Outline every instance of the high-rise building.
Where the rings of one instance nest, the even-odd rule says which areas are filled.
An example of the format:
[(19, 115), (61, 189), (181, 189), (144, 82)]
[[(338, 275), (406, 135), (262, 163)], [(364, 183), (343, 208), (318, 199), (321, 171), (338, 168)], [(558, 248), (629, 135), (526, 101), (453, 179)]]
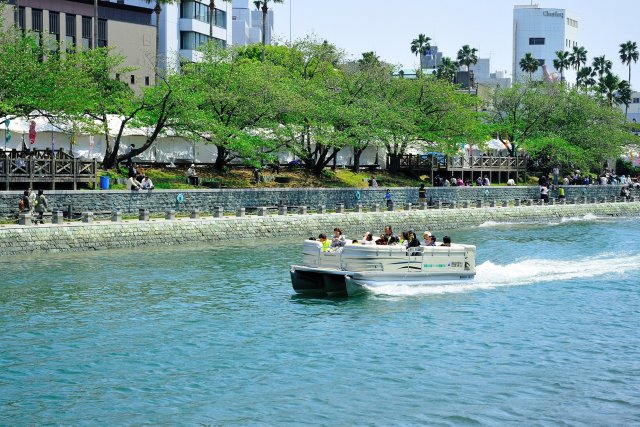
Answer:
[[(262, 43), (262, 38), (263, 24), (262, 26), (263, 15), (262, 10), (255, 8), (253, 1), (245, 0), (233, 0), (233, 45), (246, 45), (256, 43)], [(265, 28), (265, 44), (271, 44), (274, 21), (274, 15), (273, 10), (271, 7), (267, 13), (267, 20)]]
[[(123, 75), (117, 77), (136, 88), (155, 84), (154, 62), (156, 42), (156, 30), (152, 23), (151, 9), (115, 2), (99, 1), (97, 25), (95, 29), (95, 11), (93, 2), (78, 0), (19, 0), (10, 0), (4, 9), (4, 22), (11, 25), (16, 25), (25, 32), (30, 31), (39, 43), (46, 42), (52, 52), (57, 50), (88, 49), (95, 47), (112, 47), (116, 53), (124, 57), (123, 67), (135, 68)], [(97, 40), (94, 40), (94, 30), (97, 29)]]
[[(225, 47), (232, 43), (231, 13), (232, 8), (230, 3), (220, 0), (216, 1), (208, 0), (197, 1), (191, 0), (184, 0), (171, 4), (160, 4), (161, 9), (158, 28), (159, 34), (159, 62), (161, 67), (174, 68), (180, 60), (197, 61), (201, 58), (201, 54), (198, 50), (201, 46), (212, 40), (220, 46)], [(112, 2), (131, 4), (152, 9), (157, 5), (155, 1), (147, 2), (143, 0), (108, 0)], [(152, 22), (156, 24), (155, 14)]]
[(501, 87), (505, 88), (511, 87), (511, 78), (507, 76), (507, 72), (501, 70), (493, 72), (490, 71), (490, 58), (479, 58), (476, 64), (472, 64), (469, 68), (473, 73), (476, 84), (493, 87)]
[[(515, 82), (526, 80), (530, 74), (522, 71), (519, 64), (521, 59), (529, 52), (539, 61), (540, 67), (531, 77), (535, 80), (542, 80), (543, 74), (542, 66), (546, 64), (547, 70), (550, 74), (556, 73), (559, 80), (560, 72), (554, 68), (553, 61), (557, 58), (556, 51), (571, 51), (574, 46), (579, 46), (579, 21), (575, 14), (565, 9), (542, 8), (536, 4), (532, 5), (514, 5), (513, 20), (513, 67), (512, 74)], [(571, 68), (563, 71), (565, 81), (571, 83), (575, 82), (576, 73), (575, 69)]]
[(426, 69), (434, 69), (438, 67), (442, 62), (443, 53), (439, 51), (437, 46), (431, 46), (429, 50), (426, 50), (420, 59), (421, 68)]

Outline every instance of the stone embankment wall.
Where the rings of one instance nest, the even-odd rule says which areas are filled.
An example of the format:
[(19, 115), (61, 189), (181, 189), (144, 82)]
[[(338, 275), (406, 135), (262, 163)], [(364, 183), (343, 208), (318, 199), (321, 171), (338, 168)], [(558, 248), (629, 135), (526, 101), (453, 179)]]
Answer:
[[(163, 212), (170, 209), (186, 212), (195, 209), (205, 212), (211, 212), (214, 206), (222, 206), (226, 212), (235, 212), (239, 207), (252, 208), (281, 205), (294, 206), (307, 206), (312, 210), (321, 204), (332, 210), (339, 202), (349, 209), (360, 203), (366, 208), (370, 208), (376, 203), (384, 205), (385, 187), (379, 188), (348, 188), (330, 189), (326, 188), (294, 189), (230, 189), (208, 190), (97, 191), (49, 191), (45, 192), (51, 210), (66, 210), (70, 204), (73, 212), (91, 211), (95, 213), (117, 211), (137, 213), (140, 208), (147, 209), (151, 212)], [(455, 202), (480, 200), (489, 201), (539, 199), (539, 188), (535, 186), (519, 186), (515, 187), (449, 187), (427, 188), (427, 201)], [(570, 186), (566, 188), (566, 199), (618, 196), (620, 192), (620, 186)], [(18, 199), (22, 193), (18, 191), (0, 192), (0, 218), (14, 219), (17, 213)], [(406, 203), (418, 203), (418, 192), (416, 187), (391, 188), (394, 202), (399, 209)], [(633, 189), (633, 195), (640, 196), (640, 191)], [(552, 192), (551, 197), (558, 196)]]
[(476, 226), (488, 221), (507, 222), (536, 222), (592, 214), (604, 216), (640, 216), (640, 202), (624, 202), (574, 205), (528, 206), (501, 208), (480, 208), (358, 213), (254, 216), (196, 219), (108, 222), (52, 224), (33, 226), (7, 225), (0, 227), (0, 256), (55, 252), (97, 250), (145, 246), (157, 246), (228, 240), (231, 235), (235, 240), (240, 236), (247, 239), (317, 236), (319, 232), (329, 232), (336, 226), (341, 227), (348, 238), (360, 238), (365, 231), (381, 232), (384, 225), (391, 225), (397, 231), (412, 228), (420, 232), (425, 229), (444, 230)]

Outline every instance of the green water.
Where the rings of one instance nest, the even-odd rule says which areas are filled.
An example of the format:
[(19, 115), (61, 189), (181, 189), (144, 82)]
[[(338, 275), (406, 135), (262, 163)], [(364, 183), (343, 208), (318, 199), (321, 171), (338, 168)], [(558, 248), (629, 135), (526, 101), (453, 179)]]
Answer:
[(550, 224), (524, 225), (487, 223), (483, 227), (448, 232), (454, 239), (478, 245), (478, 275), (475, 284), (445, 287), (389, 287), (356, 299), (307, 299), (294, 296), (289, 281), (288, 264), (300, 261), (300, 241), (254, 242), (228, 245), (99, 252), (1, 259), (0, 268), (0, 425), (561, 425), (640, 425), (640, 249), (640, 220), (615, 220), (587, 217)]

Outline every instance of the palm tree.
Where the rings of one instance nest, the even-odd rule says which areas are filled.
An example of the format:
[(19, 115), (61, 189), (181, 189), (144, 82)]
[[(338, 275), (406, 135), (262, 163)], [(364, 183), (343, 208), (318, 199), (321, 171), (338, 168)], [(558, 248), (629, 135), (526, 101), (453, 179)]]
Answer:
[(563, 83), (564, 79), (564, 70), (570, 68), (571, 64), (569, 57), (570, 56), (569, 52), (565, 51), (557, 51), (556, 56), (557, 58), (553, 60), (553, 64), (554, 68), (560, 72), (561, 80)]
[[(213, 36), (213, 29), (215, 10), (215, 0), (210, 0), (208, 8), (209, 8), (209, 24), (210, 30), (209, 35), (211, 39)], [(232, 0), (221, 0), (225, 2), (229, 2)]]
[(629, 71), (629, 77), (628, 82), (630, 85), (631, 79), (631, 62), (636, 63), (639, 58), (639, 54), (637, 44), (636, 42), (628, 41), (625, 43), (620, 44), (620, 52), (619, 50), (620, 58), (622, 63), (628, 65)]
[(577, 77), (576, 84), (579, 87), (583, 87), (588, 90), (589, 88), (593, 86), (597, 83), (594, 78), (595, 74), (592, 67), (585, 66), (579, 69), (577, 73)]
[(420, 67), (422, 68), (422, 58), (426, 52), (431, 49), (430, 41), (432, 39), (423, 34), (419, 34), (417, 38), (412, 40), (410, 47), (412, 53), (413, 53), (420, 58), (421, 63)]
[[(155, 63), (156, 73), (159, 73), (160, 67), (160, 53), (159, 55), (160, 49), (159, 45), (160, 43), (160, 14), (162, 10), (160, 4), (172, 4), (179, 0), (155, 0), (155, 5), (154, 10), (156, 17), (156, 32)], [(150, 4), (153, 0), (145, 0), (146, 4)]]
[(523, 72), (529, 73), (529, 80), (532, 81), (532, 74), (536, 72), (540, 66), (540, 61), (534, 57), (531, 53), (526, 53), (524, 57), (520, 60), (519, 64), (520, 68)]
[(454, 79), (456, 71), (458, 64), (448, 57), (443, 57), (441, 64), (437, 68), (436, 73), (436, 77), (439, 79), (445, 80), (451, 83)]
[[(627, 42), (620, 44), (620, 48), (619, 55), (620, 53), (620, 58), (623, 64), (627, 64), (629, 69), (629, 75), (628, 82), (631, 86), (631, 64), (632, 60), (635, 64), (639, 59), (639, 55), (638, 48), (636, 42), (628, 41)], [(628, 105), (626, 105), (625, 110), (625, 117), (627, 116), (628, 110)]]
[(592, 65), (593, 70), (598, 76), (600, 81), (602, 79), (604, 74), (610, 72), (612, 68), (612, 61), (605, 59), (607, 58), (604, 55), (593, 58)]
[[(457, 63), (460, 65), (465, 65), (470, 73), (470, 65), (477, 63), (478, 59), (477, 54), (477, 48), (472, 48), (468, 45), (463, 45), (461, 49), (457, 52)], [(471, 84), (469, 84), (469, 94), (471, 91)], [(471, 83), (470, 78), (468, 83)]]
[[(574, 46), (569, 56), (569, 60), (572, 66), (578, 71), (586, 64), (587, 60), (587, 51), (584, 47), (580, 46)], [(576, 76), (576, 85), (578, 85), (578, 80)]]
[(261, 61), (263, 62), (265, 61), (266, 43), (266, 23), (268, 11), (268, 5), (270, 1), (273, 3), (283, 3), (285, 0), (257, 0), (253, 2), (255, 6), (262, 11), (262, 57)]
[(622, 80), (617, 76), (611, 73), (606, 73), (603, 78), (599, 81), (597, 89), (599, 93), (603, 95), (611, 108), (614, 104), (618, 105), (623, 104), (628, 105), (631, 98), (631, 91), (629, 83), (625, 80)]

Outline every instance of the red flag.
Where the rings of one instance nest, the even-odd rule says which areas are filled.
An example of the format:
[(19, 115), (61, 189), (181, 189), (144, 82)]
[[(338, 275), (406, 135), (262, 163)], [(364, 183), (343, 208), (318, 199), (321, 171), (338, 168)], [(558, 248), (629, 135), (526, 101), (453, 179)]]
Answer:
[(33, 145), (35, 143), (36, 135), (36, 123), (35, 121), (31, 121), (30, 123), (29, 134), (30, 143)]

